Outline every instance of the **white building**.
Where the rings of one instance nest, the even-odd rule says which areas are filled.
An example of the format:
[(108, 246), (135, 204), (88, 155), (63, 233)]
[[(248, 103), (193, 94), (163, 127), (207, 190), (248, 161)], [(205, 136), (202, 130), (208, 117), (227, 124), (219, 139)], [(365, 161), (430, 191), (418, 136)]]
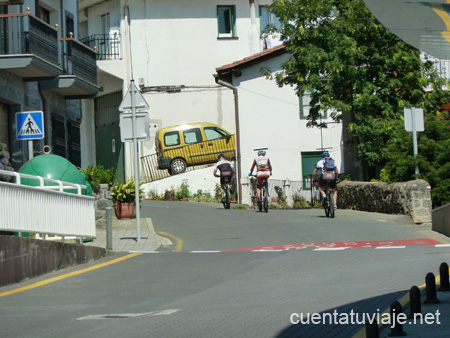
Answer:
[[(254, 54), (263, 50), (265, 42), (261, 35), (261, 27), (271, 20), (263, 6), (271, 0), (256, 1), (240, 0), (222, 2), (218, 0), (148, 0), (142, 1), (108, 0), (79, 0), (80, 30), (84, 43), (98, 50), (98, 82), (103, 90), (90, 106), (85, 107), (95, 115), (95, 134), (97, 153), (97, 163), (108, 167), (118, 163), (119, 173), (125, 168), (126, 178), (133, 175), (130, 144), (123, 146), (120, 141), (119, 118), (117, 108), (133, 78), (149, 104), (152, 131), (158, 128), (190, 122), (214, 122), (234, 134), (235, 130), (233, 92), (215, 83), (213, 75), (216, 66)], [(154, 141), (150, 140), (141, 147), (141, 155), (154, 153)]]
[(342, 157), (342, 125), (334, 122), (326, 113), (322, 112), (323, 122), (327, 123), (327, 128), (308, 128), (307, 124), (309, 112), (309, 96), (298, 97), (293, 88), (289, 86), (278, 87), (274, 80), (268, 80), (261, 72), (262, 67), (268, 68), (274, 73), (281, 71), (281, 64), (290, 57), (285, 52), (284, 46), (277, 46), (241, 60), (216, 68), (218, 82), (224, 81), (235, 87), (238, 93), (241, 164), (242, 170), (241, 177), (247, 174), (256, 155), (255, 149), (268, 147), (267, 154), (270, 158), (273, 168), (273, 175), (271, 179), (295, 181), (292, 185), (293, 193), (310, 189), (310, 177), (316, 164), (321, 158), (322, 149), (326, 149), (335, 160), (341, 172), (343, 172)]

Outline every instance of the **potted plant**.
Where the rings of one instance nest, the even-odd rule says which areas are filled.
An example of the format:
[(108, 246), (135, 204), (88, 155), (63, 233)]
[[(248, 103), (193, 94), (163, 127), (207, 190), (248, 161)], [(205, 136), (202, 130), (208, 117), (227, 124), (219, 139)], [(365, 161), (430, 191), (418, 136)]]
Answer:
[[(133, 218), (136, 216), (135, 207), (135, 180), (131, 180), (124, 184), (120, 182), (112, 188), (110, 195), (112, 199), (116, 216), (118, 219), (127, 218)], [(144, 196), (144, 191), (141, 189), (139, 189), (139, 195), (140, 201)]]
[(175, 196), (179, 201), (188, 201), (188, 200), (190, 196), (189, 185), (188, 186), (187, 180), (183, 180), (178, 190), (176, 191)]
[(172, 189), (166, 189), (164, 195), (164, 200), (167, 201), (173, 201), (175, 197), (175, 191), (173, 187), (170, 188)]

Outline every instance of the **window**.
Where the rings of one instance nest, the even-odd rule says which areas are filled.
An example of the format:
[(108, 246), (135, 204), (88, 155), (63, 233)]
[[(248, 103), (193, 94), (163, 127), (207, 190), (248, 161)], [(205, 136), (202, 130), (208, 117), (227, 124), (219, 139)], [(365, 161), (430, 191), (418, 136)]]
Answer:
[(66, 37), (70, 37), (71, 32), (72, 33), (74, 38), (75, 36), (74, 18), (73, 14), (70, 13), (66, 11), (66, 22), (65, 26), (66, 32)]
[(225, 138), (229, 136), (226, 132), (216, 127), (205, 127), (204, 129), (205, 135), (207, 140), (213, 140), (218, 139)]
[(107, 14), (101, 15), (101, 24), (102, 34), (105, 34), (103, 35), (109, 34), (110, 26), (110, 17), (109, 13), (105, 13)]
[(202, 140), (201, 132), (199, 128), (196, 128), (192, 129), (184, 131), (184, 139), (186, 144), (189, 144), (201, 142)]
[[(310, 105), (311, 97), (311, 93), (309, 92), (305, 92), (304, 94), (299, 97), (300, 117), (300, 119), (308, 119), (308, 117), (310, 113), (311, 106)], [(321, 114), (323, 119), (327, 119), (327, 114), (325, 110), (325, 112), (321, 111), (320, 114)]]
[(39, 7), (39, 15), (38, 15), (40, 19), (48, 24), (50, 24), (50, 11), (42, 7)]
[(164, 140), (165, 146), (173, 146), (180, 145), (179, 132), (177, 131), (172, 131), (174, 132), (169, 132), (164, 135)]
[(217, 6), (218, 29), (218, 37), (235, 37), (235, 6)]
[(268, 25), (274, 25), (276, 29), (280, 30), (281, 29), (282, 29), (284, 25), (283, 24), (274, 14), (269, 12), (267, 8), (264, 6), (260, 6), (260, 29), (262, 33), (265, 30)]

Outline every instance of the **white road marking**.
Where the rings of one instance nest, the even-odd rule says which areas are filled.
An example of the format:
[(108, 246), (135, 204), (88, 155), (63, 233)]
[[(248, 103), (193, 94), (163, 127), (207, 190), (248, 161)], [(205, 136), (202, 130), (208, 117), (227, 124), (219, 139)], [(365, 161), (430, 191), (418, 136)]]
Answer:
[(339, 247), (333, 248), (321, 247), (319, 248), (313, 249), (313, 251), (334, 251), (345, 250), (349, 248), (350, 247)]
[(167, 309), (169, 310), (158, 311), (154, 311), (143, 313), (134, 313), (112, 314), (99, 314), (82, 317), (81, 317), (76, 320), (92, 320), (113, 319), (120, 319), (133, 318), (147, 316), (169, 315), (176, 313), (176, 312), (181, 311), (178, 309)]
[(435, 245), (436, 248), (445, 247), (450, 247), (450, 244), (439, 244)]
[(383, 246), (379, 247), (375, 247), (375, 249), (397, 249), (406, 248), (406, 246)]

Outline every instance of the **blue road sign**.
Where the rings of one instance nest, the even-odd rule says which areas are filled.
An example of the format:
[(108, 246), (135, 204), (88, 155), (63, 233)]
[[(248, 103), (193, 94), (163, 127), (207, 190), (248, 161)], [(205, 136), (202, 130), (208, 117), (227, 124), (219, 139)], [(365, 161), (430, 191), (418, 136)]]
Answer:
[(43, 111), (31, 111), (29, 112), (22, 112), (16, 113), (17, 140), (31, 140), (40, 139), (44, 138), (44, 134)]

